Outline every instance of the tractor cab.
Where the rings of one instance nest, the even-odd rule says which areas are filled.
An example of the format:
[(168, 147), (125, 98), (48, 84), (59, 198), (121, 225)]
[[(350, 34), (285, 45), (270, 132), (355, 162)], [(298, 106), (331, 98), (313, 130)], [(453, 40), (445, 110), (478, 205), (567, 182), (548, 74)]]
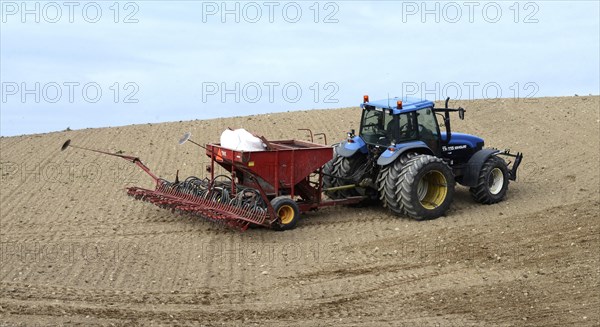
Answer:
[(365, 96), (364, 102), (360, 107), (363, 109), (359, 134), (366, 144), (377, 147), (388, 147), (411, 142), (422, 141), (435, 155), (440, 155), (444, 138), (440, 134), (439, 126), (435, 116), (434, 103), (431, 101), (407, 97), (399, 98), (394, 98), (369, 102), (368, 96)]
[(449, 99), (446, 99), (445, 108), (435, 108), (434, 102), (427, 100), (409, 97), (398, 97), (374, 101), (370, 101), (368, 96), (364, 96), (364, 100), (361, 105), (362, 111), (359, 135), (355, 135), (354, 130), (348, 133), (348, 139), (336, 148), (336, 152), (343, 157), (349, 157), (358, 152), (365, 154), (371, 153), (379, 166), (384, 166), (392, 162), (403, 153), (408, 151), (436, 156), (448, 161), (453, 165), (466, 163), (474, 153), (482, 149), (484, 145), (484, 140), (476, 136), (462, 133), (452, 133), (450, 113), (457, 112), (460, 119), (464, 119), (464, 109), (460, 107), (456, 109), (448, 108)]

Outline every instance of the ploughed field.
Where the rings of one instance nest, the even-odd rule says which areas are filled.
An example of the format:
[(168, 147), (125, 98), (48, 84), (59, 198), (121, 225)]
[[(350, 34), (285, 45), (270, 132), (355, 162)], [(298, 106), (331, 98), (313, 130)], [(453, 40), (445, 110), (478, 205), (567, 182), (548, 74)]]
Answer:
[(465, 187), (459, 186), (453, 204), (446, 217), (422, 222), (396, 217), (379, 207), (355, 208), (335, 207), (304, 215), (296, 229), (284, 232), (253, 228), (242, 233), (191, 217), (177, 215), (125, 196), (126, 186), (152, 187), (152, 179), (125, 160), (72, 149), (60, 153), (60, 145), (69, 138), (77, 145), (139, 156), (157, 175), (172, 180), (178, 168), (181, 176), (204, 176), (208, 160), (201, 149), (189, 143), (179, 147), (176, 140), (188, 130), (197, 143), (215, 142), (226, 127), (244, 128), (272, 139), (306, 139), (306, 133), (296, 128), (310, 128), (315, 132), (327, 132), (329, 143), (340, 141), (348, 129), (358, 129), (360, 113), (358, 108), (304, 111), (255, 116), (83, 130), (0, 138), (1, 185), (0, 192), (0, 326), (63, 325), (232, 325), (299, 326), (313, 325), (396, 326), (594, 326), (600, 324), (599, 201), (600, 96), (521, 99), (457, 101), (451, 106), (467, 108), (464, 122), (453, 116), (453, 130), (482, 136), (488, 145), (525, 153), (517, 183), (511, 183), (506, 201), (489, 206), (474, 203)]

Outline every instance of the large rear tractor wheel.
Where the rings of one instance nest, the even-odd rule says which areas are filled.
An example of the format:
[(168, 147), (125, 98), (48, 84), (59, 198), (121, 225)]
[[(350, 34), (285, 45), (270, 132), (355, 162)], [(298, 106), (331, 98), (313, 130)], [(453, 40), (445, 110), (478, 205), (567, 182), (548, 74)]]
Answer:
[[(335, 153), (334, 152), (334, 157), (323, 166), (323, 188), (329, 188), (337, 186), (337, 178), (334, 176), (337, 176), (340, 163), (343, 158)], [(337, 199), (341, 198), (338, 191), (330, 191), (325, 193), (329, 198), (333, 199)]]
[(386, 166), (382, 167), (378, 175), (377, 181), (377, 185), (379, 193), (379, 198), (384, 206), (394, 213), (399, 215), (403, 214), (399, 203), (396, 198), (396, 185), (402, 169), (406, 163), (417, 155), (416, 153), (404, 153), (394, 162)]
[[(338, 174), (337, 185), (340, 186), (359, 183), (362, 176), (357, 175), (359, 168), (365, 164), (367, 160), (366, 156), (359, 154), (355, 154), (354, 156), (347, 158), (343, 158), (340, 163)], [(349, 189), (338, 191), (338, 192), (342, 198), (348, 198), (348, 197), (364, 195), (355, 188)]]
[(490, 156), (484, 163), (480, 171), (477, 184), (475, 187), (471, 187), (470, 190), (471, 195), (475, 201), (484, 204), (490, 204), (497, 203), (503, 200), (508, 190), (509, 178), (509, 173), (507, 165), (503, 159), (496, 156)]
[(295, 201), (290, 198), (283, 196), (274, 198), (275, 199), (271, 200), (271, 204), (277, 217), (276, 221), (272, 225), (273, 229), (281, 231), (285, 230), (289, 230), (295, 228), (297, 223), (300, 218), (300, 211)]
[(378, 174), (377, 179), (377, 187), (379, 198), (380, 201), (383, 207), (388, 207), (388, 206), (385, 195), (386, 186), (386, 182), (389, 172), (391, 165), (386, 165), (388, 166), (381, 167)]
[(399, 209), (405, 214), (416, 220), (434, 219), (445, 214), (451, 205), (454, 196), (455, 188), (455, 183), (454, 176), (451, 169), (442, 159), (429, 155), (418, 155), (407, 162), (402, 169), (396, 184), (395, 199), (399, 204)]
[[(367, 160), (366, 156), (359, 154), (357, 154), (349, 158), (344, 157), (334, 154), (334, 158), (324, 165), (323, 170), (323, 187), (328, 188), (347, 185), (360, 182), (360, 176), (355, 176), (357, 171)], [(348, 190), (328, 191), (324, 192), (330, 199), (341, 199), (353, 196), (362, 195), (355, 189), (346, 189)]]

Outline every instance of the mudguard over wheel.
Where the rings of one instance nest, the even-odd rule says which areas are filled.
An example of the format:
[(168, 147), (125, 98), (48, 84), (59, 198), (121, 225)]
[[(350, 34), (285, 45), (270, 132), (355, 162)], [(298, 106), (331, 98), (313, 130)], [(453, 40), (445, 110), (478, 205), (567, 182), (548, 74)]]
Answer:
[(442, 159), (429, 155), (418, 155), (411, 159), (403, 166), (396, 183), (395, 199), (399, 205), (399, 211), (417, 220), (433, 219), (445, 214), (451, 205), (454, 196), (455, 188), (455, 183), (454, 176), (451, 169)]
[(497, 203), (503, 200), (508, 190), (509, 178), (509, 173), (507, 165), (503, 159), (496, 156), (490, 156), (484, 163), (479, 174), (476, 186), (470, 188), (471, 195), (475, 201), (484, 204), (490, 204)]
[(273, 224), (273, 229), (281, 231), (285, 230), (289, 230), (295, 228), (297, 223), (300, 218), (300, 211), (298, 206), (295, 201), (290, 198), (284, 196), (280, 196), (275, 198), (271, 201), (274, 211), (278, 218)]

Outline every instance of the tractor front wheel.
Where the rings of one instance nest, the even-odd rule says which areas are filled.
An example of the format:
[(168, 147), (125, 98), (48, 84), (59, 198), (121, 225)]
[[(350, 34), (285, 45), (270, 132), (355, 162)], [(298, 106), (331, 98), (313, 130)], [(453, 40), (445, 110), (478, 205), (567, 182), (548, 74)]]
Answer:
[(490, 156), (484, 163), (480, 171), (477, 184), (476, 186), (470, 188), (471, 195), (475, 201), (484, 204), (490, 204), (497, 203), (503, 200), (508, 190), (509, 178), (509, 173), (507, 165), (503, 159), (496, 156)]
[(297, 223), (300, 218), (300, 211), (298, 206), (296, 202), (290, 198), (283, 196), (279, 196), (270, 201), (276, 215), (276, 219), (272, 225), (273, 229), (281, 231), (285, 230), (289, 230), (295, 228)]
[(451, 169), (442, 159), (429, 155), (419, 155), (408, 161), (404, 166), (397, 181), (395, 195), (400, 209), (407, 215), (417, 220), (433, 219), (445, 214), (451, 205), (454, 196), (455, 188), (455, 183), (454, 176)]

